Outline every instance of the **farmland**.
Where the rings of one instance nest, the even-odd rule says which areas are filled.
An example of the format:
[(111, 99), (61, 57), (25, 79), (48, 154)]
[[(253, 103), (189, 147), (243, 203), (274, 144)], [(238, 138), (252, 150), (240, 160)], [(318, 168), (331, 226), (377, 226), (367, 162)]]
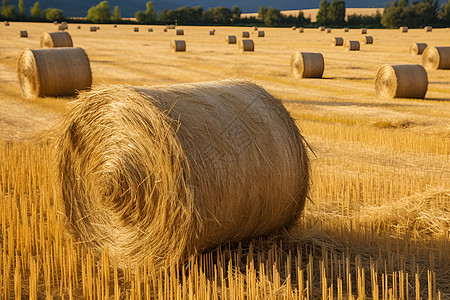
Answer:
[[(89, 32), (89, 25), (68, 24), (74, 46), (84, 48), (90, 59), (94, 86), (102, 84), (158, 85), (237, 78), (245, 78), (258, 84), (280, 99), (297, 122), (311, 149), (312, 189), (304, 213), (294, 228), (274, 235), (236, 244), (229, 244), (192, 259), (182, 266), (168, 262), (168, 268), (159, 271), (146, 262), (135, 269), (117, 267), (117, 256), (106, 249), (101, 258), (93, 256), (87, 248), (71, 238), (65, 229), (63, 216), (53, 189), (49, 166), (52, 159), (50, 131), (53, 123), (63, 115), (71, 99), (63, 98), (26, 99), (22, 97), (16, 71), (19, 54), (23, 48), (38, 48), (41, 32), (57, 30), (54, 24), (12, 23), (0, 27), (0, 296), (6, 299), (25, 297), (32, 299), (51, 298), (135, 298), (152, 297), (158, 299), (329, 299), (333, 298), (406, 299), (450, 299), (450, 86), (450, 70), (428, 71), (428, 92), (423, 100), (403, 99), (379, 100), (374, 92), (374, 77), (382, 64), (421, 64), (421, 57), (409, 54), (411, 43), (423, 42), (435, 46), (450, 46), (450, 29), (434, 29), (430, 32), (414, 28), (403, 34), (398, 30), (367, 30), (374, 40), (374, 45), (361, 45), (361, 51), (351, 52), (331, 45), (331, 37), (342, 37), (346, 40), (362, 40), (361, 30), (334, 29), (329, 33), (307, 28), (304, 33), (284, 28), (263, 28), (266, 37), (258, 38), (252, 28), (216, 27), (215, 35), (208, 35), (211, 28), (181, 26), (185, 35), (176, 37), (174, 30), (163, 31), (162, 26), (139, 26), (139, 32), (133, 32), (133, 25), (100, 25), (98, 32)], [(322, 79), (294, 79), (290, 71), (290, 57), (295, 50), (323, 53), (325, 69)], [(248, 31), (255, 44), (255, 52), (241, 53), (236, 45), (225, 45), (226, 35), (236, 35), (239, 39), (243, 30)], [(169, 50), (170, 40), (181, 39), (186, 40), (186, 52), (174, 53)], [(28, 30), (28, 38), (18, 38), (17, 30)]]

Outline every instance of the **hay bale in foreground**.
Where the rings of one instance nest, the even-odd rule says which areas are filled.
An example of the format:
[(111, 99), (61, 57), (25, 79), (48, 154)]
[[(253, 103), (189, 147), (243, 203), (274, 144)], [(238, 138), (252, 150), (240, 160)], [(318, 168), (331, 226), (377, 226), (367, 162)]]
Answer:
[(324, 70), (324, 61), (323, 57), (321, 53), (314, 53), (295, 51), (291, 58), (291, 72), (295, 78), (321, 78), (323, 74)]
[(67, 32), (45, 32), (41, 34), (40, 40), (40, 44), (41, 48), (47, 48), (66, 47), (73, 47), (73, 42), (69, 33)]
[(18, 76), (24, 97), (31, 98), (49, 96), (64, 96), (75, 95), (77, 91), (81, 90), (90, 89), (92, 82), (92, 78), (89, 60), (83, 49), (79, 48), (52, 48), (48, 49), (26, 49), (20, 54), (18, 65)]
[(18, 32), (19, 37), (26, 37), (24, 38), (28, 37), (28, 35), (27, 31), (22, 30)]
[(245, 31), (243, 31), (241, 35), (242, 35), (243, 38), (248, 38), (250, 36), (249, 32)]
[(236, 36), (232, 35), (228, 35), (230, 36), (227, 36), (226, 41), (227, 44), (236, 44), (237, 41)]
[(335, 46), (343, 46), (344, 42), (344, 39), (341, 37), (336, 37), (332, 38), (332, 45)]
[(184, 30), (182, 29), (177, 29), (176, 31), (176, 35), (184, 35)]
[(170, 46), (172, 52), (185, 52), (186, 50), (186, 44), (184, 40), (172, 40)]
[(408, 27), (407, 26), (404, 26), (400, 27), (400, 32), (405, 33), (409, 32), (408, 31)]
[(361, 30), (361, 34), (367, 34), (367, 28), (362, 28)]
[(423, 99), (427, 91), (428, 79), (425, 69), (420, 65), (384, 65), (379, 70), (375, 79), (375, 90), (378, 97), (383, 99), (390, 98), (416, 98)]
[(254, 43), (252, 39), (242, 39), (239, 44), (239, 50), (242, 52), (253, 52), (254, 50)]
[(410, 53), (414, 55), (422, 55), (423, 51), (426, 49), (427, 45), (426, 43), (413, 43), (410, 47)]
[(363, 44), (373, 44), (373, 37), (371, 36), (365, 35), (367, 36), (363, 36), (362, 41)]
[(265, 37), (265, 32), (263, 31), (258, 31), (258, 37)]
[(450, 46), (446, 47), (437, 47), (429, 46), (422, 52), (422, 63), (424, 67), (431, 70), (442, 69), (450, 69)]
[(90, 32), (96, 32), (97, 31), (97, 27), (95, 26), (90, 26)]
[(426, 32), (431, 32), (432, 30), (432, 26), (425, 26), (424, 28)]
[(359, 41), (353, 41), (347, 40), (345, 46), (345, 50), (352, 51), (359, 51), (360, 49), (360, 45)]
[(76, 241), (91, 247), (98, 256), (106, 247), (117, 256), (119, 266), (128, 265), (128, 258), (133, 267), (146, 259), (157, 268), (163, 267), (166, 260), (178, 262), (191, 255), (214, 248), (221, 244), (277, 232), (284, 227), (290, 228), (298, 218), (304, 206), (309, 186), (309, 162), (304, 141), (294, 121), (279, 100), (257, 85), (241, 80), (220, 81), (166, 86), (140, 87), (117, 85), (102, 85), (89, 92), (82, 93), (72, 104), (56, 134), (55, 155), (56, 187), (69, 228)]

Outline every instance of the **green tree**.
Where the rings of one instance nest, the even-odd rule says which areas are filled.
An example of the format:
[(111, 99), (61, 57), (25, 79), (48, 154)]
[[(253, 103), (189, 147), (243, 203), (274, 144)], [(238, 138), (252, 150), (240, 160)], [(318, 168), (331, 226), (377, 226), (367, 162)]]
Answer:
[(45, 17), (47, 20), (54, 21), (60, 21), (64, 19), (63, 11), (60, 9), (53, 8), (49, 8), (45, 10)]
[(258, 18), (262, 20), (266, 19), (265, 18), (265, 16), (267, 12), (268, 8), (267, 8), (263, 6), (262, 5), (259, 9), (258, 14)]
[(87, 19), (95, 23), (101, 23), (110, 22), (111, 20), (111, 11), (109, 6), (108, 1), (102, 1), (96, 6), (91, 7), (88, 11), (88, 13), (86, 19)]
[(31, 9), (30, 14), (32, 18), (41, 18), (42, 16), (42, 12), (40, 7), (39, 2), (35, 2), (34, 6)]
[(157, 21), (157, 14), (154, 8), (153, 2), (151, 1), (150, 1), (146, 3), (146, 10), (145, 12), (141, 11), (136, 12), (135, 16), (138, 22), (141, 23), (152, 23), (156, 21)]
[(215, 7), (213, 11), (213, 18), (215, 23), (218, 24), (230, 24), (233, 16), (232, 12), (229, 8), (223, 7)]
[(194, 22), (194, 14), (192, 9), (186, 6), (184, 6), (177, 9), (176, 10), (176, 23), (179, 24), (193, 24)]
[(18, 7), (19, 11), (19, 15), (22, 17), (26, 16), (25, 15), (25, 9), (24, 0), (19, 0)]
[(327, 25), (328, 23), (328, 9), (329, 5), (327, 1), (328, 0), (321, 0), (320, 4), (319, 5), (319, 10), (316, 17), (317, 23), (320, 25)]
[(235, 4), (232, 8), (233, 22), (237, 22), (239, 19), (240, 21), (240, 19), (242, 12)]
[(402, 23), (400, 19), (402, 13), (402, 9), (398, 4), (397, 0), (393, 0), (393, 1), (389, 7), (385, 7), (381, 21), (381, 23), (384, 27), (389, 28), (397, 28)]
[(345, 2), (342, 0), (333, 0), (329, 6), (327, 14), (327, 19), (330, 24), (337, 25), (344, 25), (345, 21)]
[(213, 10), (212, 8), (208, 8), (208, 10), (205, 10), (202, 12), (201, 21), (202, 24), (209, 24), (213, 23)]
[(118, 22), (116, 21), (121, 21), (122, 19), (121, 12), (119, 6), (115, 6), (113, 11), (113, 15), (112, 20)]
[(446, 25), (450, 25), (450, 0), (448, 2), (448, 4), (444, 4), (444, 6), (442, 8), (441, 15), (441, 19), (445, 26)]
[(17, 11), (15, 7), (15, 6), (8, 4), (8, 1), (6, 0), (2, 0), (2, 5), (1, 14), (7, 19), (15, 19), (17, 16)]
[(203, 11), (204, 11), (202, 7), (201, 6), (197, 6), (192, 8), (193, 16), (194, 20), (194, 24), (200, 24), (201, 22)]
[(278, 24), (282, 22), (283, 18), (281, 14), (280, 10), (276, 9), (272, 7), (269, 7), (266, 12), (265, 14), (264, 21), (265, 25), (270, 26), (278, 25)]

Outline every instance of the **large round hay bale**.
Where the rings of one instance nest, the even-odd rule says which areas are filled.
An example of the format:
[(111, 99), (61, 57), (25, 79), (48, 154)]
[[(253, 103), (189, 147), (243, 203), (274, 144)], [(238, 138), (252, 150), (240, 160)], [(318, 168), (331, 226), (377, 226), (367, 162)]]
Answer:
[(367, 34), (367, 28), (361, 28), (361, 34)]
[(413, 43), (410, 47), (410, 53), (414, 55), (421, 55), (427, 46), (427, 44), (425, 43)]
[(407, 26), (404, 26), (400, 27), (400, 32), (405, 33), (409, 32), (408, 31), (408, 27)]
[(432, 26), (425, 26), (424, 28), (426, 32), (431, 32), (432, 30)]
[(96, 32), (97, 30), (97, 26), (90, 26), (90, 32)]
[(375, 90), (378, 97), (383, 99), (390, 98), (416, 98), (423, 99), (427, 91), (428, 81), (427, 73), (422, 65), (384, 65), (379, 69), (375, 79)]
[(321, 78), (323, 74), (324, 70), (324, 59), (321, 53), (313, 53), (296, 51), (292, 56), (290, 66), (291, 64), (291, 72), (295, 78)]
[(18, 32), (19, 37), (28, 37), (28, 35), (27, 31), (21, 30)]
[(139, 27), (134, 27), (134, 32), (139, 32)]
[(360, 45), (359, 41), (353, 41), (347, 40), (345, 45), (345, 49), (349, 51), (359, 51), (360, 49)]
[(265, 32), (263, 31), (258, 31), (258, 37), (265, 37)]
[(184, 30), (182, 29), (177, 29), (176, 31), (176, 35), (184, 35)]
[(83, 49), (79, 48), (52, 48), (48, 49), (26, 49), (20, 54), (18, 65), (18, 77), (24, 96), (30, 98), (48, 96), (64, 96), (75, 95), (77, 91), (88, 89), (91, 87), (92, 81), (91, 69), (88, 57)]
[(244, 38), (248, 38), (250, 35), (248, 31), (243, 31), (242, 34), (243, 39)]
[(364, 37), (363, 35), (362, 42), (364, 44), (373, 44), (373, 37), (371, 36), (365, 35)]
[(65, 47), (73, 47), (73, 43), (70, 34), (67, 32), (45, 32), (41, 34), (40, 40), (40, 44), (41, 48), (46, 48)]
[(221, 244), (273, 233), (289, 227), (297, 220), (304, 206), (309, 184), (309, 164), (305, 144), (296, 124), (280, 101), (255, 84), (239, 80), (222, 81), (166, 86), (140, 87), (117, 85), (103, 85), (82, 94), (74, 101), (63, 119), (55, 140), (55, 155), (56, 187), (69, 228), (77, 242), (90, 246), (99, 256), (106, 247), (119, 258), (119, 265), (131, 263), (142, 265), (145, 259), (156, 267), (162, 267), (167, 260), (179, 261), (191, 255), (214, 248)]
[(172, 52), (185, 52), (186, 50), (186, 44), (184, 40), (172, 40), (170, 46)]
[(239, 50), (242, 52), (250, 52), (254, 51), (254, 43), (252, 39), (242, 39), (239, 44)]
[(237, 41), (236, 36), (232, 35), (228, 35), (230, 36), (227, 36), (226, 41), (227, 44), (236, 44)]
[(450, 69), (450, 47), (437, 47), (429, 46), (422, 52), (422, 63), (426, 69)]
[(332, 45), (335, 46), (343, 46), (344, 42), (344, 39), (341, 37), (336, 37), (332, 38)]

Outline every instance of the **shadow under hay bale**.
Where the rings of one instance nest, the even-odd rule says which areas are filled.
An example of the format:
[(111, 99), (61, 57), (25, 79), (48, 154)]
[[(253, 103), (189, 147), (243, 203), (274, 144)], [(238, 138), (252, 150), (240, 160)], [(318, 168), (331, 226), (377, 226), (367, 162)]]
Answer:
[(427, 91), (428, 83), (428, 76), (423, 66), (419, 65), (383, 65), (378, 71), (375, 80), (375, 90), (378, 97), (382, 99), (397, 98), (416, 98), (423, 99)]
[(363, 35), (362, 42), (364, 44), (373, 44), (373, 37), (371, 36), (365, 35), (364, 37)]
[(170, 46), (172, 52), (185, 52), (186, 50), (186, 44), (184, 40), (172, 40)]
[(77, 91), (89, 89), (92, 83), (92, 78), (89, 60), (83, 49), (79, 48), (53, 48), (49, 49), (26, 49), (20, 54), (18, 65), (18, 76), (23, 94), (26, 98), (31, 98), (49, 96), (68, 96), (75, 95)]
[(410, 47), (410, 53), (414, 55), (422, 55), (423, 51), (426, 49), (427, 45), (426, 43), (413, 43)]
[(324, 61), (323, 57), (321, 53), (313, 53), (296, 51), (292, 56), (290, 66), (291, 64), (291, 72), (295, 78), (321, 78), (323, 74), (324, 70)]
[(120, 265), (128, 264), (128, 258), (133, 266), (141, 263), (146, 258), (154, 267), (161, 267), (169, 259), (176, 262), (224, 243), (272, 233), (292, 226), (302, 212), (309, 186), (309, 164), (305, 144), (296, 124), (282, 104), (262, 88), (246, 81), (228, 80), (224, 81), (167, 86), (139, 87), (116, 85), (103, 85), (80, 95), (66, 115), (57, 133), (55, 145), (56, 183), (67, 224), (76, 240), (91, 247), (99, 256), (107, 245), (110, 253), (116, 253)]
[(332, 46), (343, 46), (344, 42), (344, 39), (341, 37), (334, 37), (332, 40)]
[(242, 52), (253, 52), (254, 50), (254, 43), (252, 39), (242, 39), (239, 44), (239, 50)]
[(40, 40), (40, 44), (41, 48), (46, 48), (65, 47), (73, 47), (73, 43), (70, 34), (67, 32), (45, 32), (41, 34)]
[(450, 46), (446, 47), (437, 47), (429, 46), (422, 52), (422, 63), (425, 68), (430, 70), (443, 69), (450, 69)]
[(345, 46), (345, 50), (350, 51), (359, 51), (360, 49), (360, 45), (359, 41), (353, 41), (347, 40)]
[(227, 44), (236, 44), (237, 40), (236, 36), (232, 35), (228, 35), (230, 36), (227, 36), (226, 41)]

